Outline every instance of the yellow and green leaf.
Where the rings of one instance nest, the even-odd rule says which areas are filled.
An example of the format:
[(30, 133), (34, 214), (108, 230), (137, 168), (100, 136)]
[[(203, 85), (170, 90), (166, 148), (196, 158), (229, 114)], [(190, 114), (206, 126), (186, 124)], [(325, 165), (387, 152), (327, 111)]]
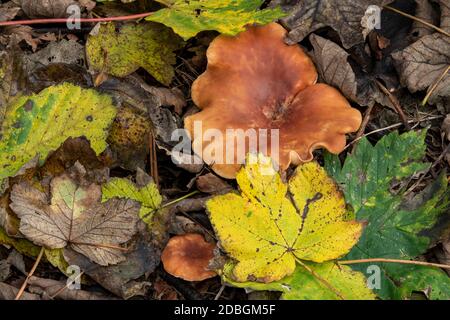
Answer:
[(207, 202), (207, 209), (223, 249), (236, 261), (232, 274), (234, 280), (240, 282), (250, 281), (273, 282), (290, 275), (295, 271), (297, 260), (305, 260), (319, 263), (336, 259), (348, 253), (358, 240), (362, 230), (362, 223), (350, 220), (343, 196), (334, 182), (317, 163), (311, 162), (298, 167), (288, 184), (284, 183), (278, 173), (270, 174), (273, 163), (263, 156), (250, 154), (247, 159), (247, 163), (236, 176), (241, 192), (217, 196)]
[(171, 28), (178, 34), (186, 40), (193, 37), (202, 31), (215, 30), (223, 34), (230, 35), (235, 35), (245, 30), (246, 25), (260, 24), (264, 25), (284, 16), (285, 14), (280, 8), (259, 10), (265, 0), (155, 0), (168, 7), (155, 12), (145, 19), (161, 23)]
[(372, 300), (377, 296), (368, 288), (365, 276), (361, 273), (353, 270), (347, 266), (340, 266), (333, 262), (326, 262), (321, 264), (313, 263), (304, 263), (308, 268), (314, 272), (314, 275), (299, 264), (293, 274), (281, 280), (270, 283), (246, 282), (241, 283), (233, 281), (227, 274), (233, 266), (229, 264), (225, 266), (222, 277), (225, 282), (236, 287), (262, 291), (277, 291), (282, 292), (281, 299), (288, 300)]
[(152, 225), (152, 218), (154, 213), (161, 208), (162, 198), (155, 183), (151, 182), (142, 187), (137, 187), (134, 183), (127, 179), (121, 178), (113, 178), (106, 184), (102, 186), (102, 203), (112, 198), (123, 198), (135, 200), (141, 204), (141, 207), (139, 213), (140, 218), (148, 225)]
[(117, 31), (115, 23), (110, 23), (100, 25), (98, 32), (94, 35), (89, 36), (86, 46), (86, 53), (91, 68), (97, 72), (102, 72), (119, 77), (124, 77), (132, 73), (141, 67), (151, 74), (154, 78), (165, 85), (169, 85), (174, 75), (173, 65), (176, 61), (176, 56), (174, 51), (180, 48), (182, 44), (182, 40), (168, 28), (160, 24), (150, 22), (135, 24), (126, 24)]
[(61, 85), (49, 87), (38, 94), (23, 96), (13, 101), (7, 108), (4, 120), (0, 129), (0, 179), (13, 176), (25, 165), (37, 157), (40, 164), (44, 162), (49, 153), (57, 149), (66, 139), (84, 136), (89, 140), (92, 148), (99, 155), (107, 146), (106, 141), (109, 127), (116, 114), (116, 109), (112, 103), (112, 99), (106, 95), (99, 94), (94, 90), (81, 88), (71, 84), (66, 83)]

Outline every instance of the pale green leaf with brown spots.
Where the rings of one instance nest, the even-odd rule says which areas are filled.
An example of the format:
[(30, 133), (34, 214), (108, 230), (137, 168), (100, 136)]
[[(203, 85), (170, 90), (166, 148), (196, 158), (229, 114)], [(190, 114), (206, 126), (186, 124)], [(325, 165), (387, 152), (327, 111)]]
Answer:
[(49, 87), (38, 94), (23, 96), (13, 101), (7, 108), (4, 120), (0, 128), (0, 179), (16, 175), (23, 166), (36, 161), (42, 164), (46, 159), (49, 153), (57, 149), (66, 139), (84, 136), (89, 140), (92, 148), (99, 155), (107, 146), (106, 141), (109, 127), (115, 116), (116, 110), (109, 96), (98, 93), (94, 90), (81, 88), (71, 84), (66, 83), (61, 85)]

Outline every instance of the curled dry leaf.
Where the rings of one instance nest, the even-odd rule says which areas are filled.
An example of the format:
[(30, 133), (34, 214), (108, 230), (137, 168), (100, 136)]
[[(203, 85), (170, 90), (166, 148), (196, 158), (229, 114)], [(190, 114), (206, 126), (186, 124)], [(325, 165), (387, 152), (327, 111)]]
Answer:
[(211, 173), (209, 173), (199, 177), (196, 181), (196, 185), (198, 189), (202, 192), (211, 194), (224, 193), (225, 193), (231, 190), (232, 188), (229, 184), (222, 179)]
[(31, 186), (27, 181), (14, 185), (11, 195), (11, 202), (10, 206), (20, 219), (20, 230), (23, 235), (38, 245), (53, 249), (63, 248), (69, 245), (76, 251), (81, 253), (100, 265), (116, 264), (124, 259), (123, 250), (120, 245), (128, 241), (135, 234), (138, 217), (139, 205), (133, 200), (112, 199), (104, 203), (100, 203), (101, 199), (101, 187), (95, 184), (84, 186), (78, 185), (76, 181), (66, 174), (53, 179), (51, 183), (51, 202), (49, 203), (47, 195)]
[(213, 226), (220, 241), (220, 246), (237, 262), (232, 272), (232, 277), (236, 282), (255, 281), (268, 283), (279, 280), (293, 273), (298, 259), (320, 263), (342, 257), (357, 243), (363, 229), (363, 224), (350, 219), (344, 198), (335, 183), (317, 163), (311, 162), (299, 166), (288, 184), (284, 183), (278, 173), (268, 174), (273, 165), (269, 158), (249, 154), (245, 167), (240, 170), (237, 176), (237, 181), (242, 194), (230, 193), (215, 197), (207, 202), (207, 208)]
[(374, 76), (360, 72), (355, 72), (348, 60), (349, 55), (345, 50), (335, 43), (319, 36), (312, 34), (309, 38), (314, 50), (311, 54), (316, 65), (321, 79), (328, 84), (338, 88), (346, 97), (362, 106), (367, 106), (375, 104), (377, 102), (384, 105), (391, 106), (391, 103), (388, 103), (385, 94), (381, 92), (375, 81)]
[(165, 270), (170, 274), (188, 281), (201, 281), (217, 276), (215, 272), (208, 269), (209, 262), (214, 256), (214, 252), (215, 244), (206, 242), (202, 235), (196, 234), (186, 234), (184, 235), (176, 236), (171, 238), (163, 252), (161, 258)]
[[(434, 89), (428, 101), (431, 103), (437, 103), (444, 99), (449, 99), (450, 95), (450, 38), (443, 34), (435, 33), (423, 37), (403, 50), (392, 54), (396, 68), (400, 76), (400, 79), (403, 85), (407, 86), (410, 91), (414, 92)], [(440, 0), (441, 18), (441, 28), (450, 33), (450, 6), (447, 0)]]
[[(340, 35), (344, 48), (348, 48), (365, 41), (364, 33), (369, 33), (363, 28), (364, 21), (369, 6), (373, 5), (382, 6), (393, 2), (393, 0), (360, 0), (356, 1), (352, 0), (304, 0), (295, 2), (295, 6), (288, 6), (292, 8), (288, 17), (282, 19), (282, 23), (290, 29), (287, 40), (291, 44), (300, 42), (304, 39), (311, 33), (323, 27), (332, 27)], [(293, 2), (289, 0), (275, 0), (276, 3)]]
[[(291, 165), (313, 160), (313, 150), (323, 146), (333, 153), (340, 153), (346, 145), (345, 133), (357, 131), (361, 122), (361, 113), (352, 107), (339, 91), (325, 84), (316, 84), (317, 72), (310, 58), (297, 46), (287, 46), (283, 40), (287, 32), (280, 24), (273, 23), (263, 27), (252, 27), (235, 37), (219, 36), (213, 41), (208, 50), (208, 69), (192, 85), (192, 99), (202, 111), (185, 119), (185, 126), (193, 141), (193, 150), (220, 175), (226, 178), (234, 178), (241, 165), (245, 162), (245, 153), (234, 152), (234, 161), (222, 161), (229, 164), (212, 164), (216, 159), (204, 150), (220, 150), (227, 156), (226, 148), (231, 142), (235, 149), (240, 145), (245, 144), (246, 152), (251, 151), (247, 145), (239, 140), (243, 137), (235, 130), (235, 135), (225, 135), (227, 129), (279, 129), (279, 164), (283, 170)], [(225, 138), (224, 144), (217, 138), (212, 142), (197, 135), (194, 130), (196, 123), (201, 123), (203, 133), (210, 129), (220, 130)], [(264, 153), (271, 154), (270, 142), (266, 150), (257, 150)], [(267, 134), (267, 141), (271, 141), (273, 133), (269, 130)]]
[(1, 5), (0, 6), (0, 22), (12, 20), (18, 13), (21, 9), (20, 7), (8, 5), (7, 4), (3, 4)]
[(52, 18), (62, 18), (68, 16), (67, 9), (70, 5), (78, 3), (73, 0), (19, 0), (23, 11), (30, 18), (43, 18), (47, 17)]

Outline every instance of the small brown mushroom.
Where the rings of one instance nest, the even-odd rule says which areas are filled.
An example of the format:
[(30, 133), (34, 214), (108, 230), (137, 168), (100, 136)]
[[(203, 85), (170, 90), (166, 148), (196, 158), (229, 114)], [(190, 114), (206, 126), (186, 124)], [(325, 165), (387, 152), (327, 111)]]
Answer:
[[(284, 41), (287, 31), (276, 22), (265, 26), (254, 26), (234, 37), (220, 35), (211, 44), (207, 52), (208, 64), (207, 70), (192, 85), (192, 100), (203, 111), (185, 118), (185, 127), (193, 142), (193, 150), (222, 177), (233, 179), (247, 155), (235, 152), (233, 161), (217, 163), (214, 153), (203, 152), (207, 150), (220, 150), (225, 155), (227, 143), (233, 143), (236, 149), (239, 143), (242, 145), (242, 138), (237, 135), (226, 136), (227, 129), (240, 129), (244, 131), (251, 129), (279, 129), (279, 165), (284, 171), (291, 164), (295, 165), (313, 160), (313, 150), (323, 147), (336, 154), (342, 152), (346, 143), (345, 134), (358, 130), (362, 120), (360, 112), (352, 107), (339, 91), (325, 84), (316, 84), (318, 75), (313, 63), (299, 46), (288, 46)], [(202, 132), (212, 129), (221, 131), (226, 141), (218, 139), (206, 139), (195, 134), (194, 126), (196, 122), (201, 124)], [(274, 157), (270, 144), (262, 151), (258, 142), (256, 151)], [(246, 152), (250, 151), (248, 140), (245, 144)], [(265, 140), (270, 141), (271, 135), (270, 130)]]
[(216, 245), (214, 244), (206, 242), (202, 235), (192, 233), (172, 237), (168, 243), (162, 254), (161, 258), (165, 271), (176, 277), (189, 281), (202, 281), (216, 276), (215, 272), (207, 269), (209, 262), (214, 256), (213, 251)]

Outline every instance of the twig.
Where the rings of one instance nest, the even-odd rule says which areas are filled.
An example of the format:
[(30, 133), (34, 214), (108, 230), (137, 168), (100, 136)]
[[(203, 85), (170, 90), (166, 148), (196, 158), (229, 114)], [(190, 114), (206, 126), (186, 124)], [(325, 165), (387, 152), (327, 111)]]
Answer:
[(125, 16), (94, 18), (79, 18), (75, 19), (69, 18), (61, 18), (39, 19), (24, 20), (8, 21), (0, 22), (0, 26), (24, 25), (43, 24), (48, 24), (71, 23), (91, 23), (104, 22), (121, 21), (141, 19), (151, 15), (154, 12), (149, 12), (145, 13), (138, 14)]
[(360, 128), (357, 133), (355, 139), (357, 142), (363, 136), (367, 126), (370, 120), (371, 114), (373, 110), (374, 106), (374, 104), (373, 104), (369, 106), (364, 115), (364, 117), (361, 125)]
[(413, 185), (404, 193), (404, 197), (411, 193), (423, 180), (426, 176), (438, 163), (442, 161), (442, 160), (450, 149), (450, 143), (443, 151), (441, 154), (433, 163), (421, 176), (414, 185)]
[[(70, 284), (68, 281), (65, 286), (62, 287), (56, 292), (52, 295), (49, 297), (52, 299), (54, 299), (65, 290), (68, 289), (68, 288)], [(81, 278), (81, 277), (84, 273), (84, 271), (82, 271), (75, 277), (74, 281), (75, 281)]]
[(414, 265), (429, 266), (441, 268), (446, 269), (450, 269), (450, 265), (432, 263), (420, 261), (404, 260), (395, 259), (373, 258), (374, 259), (370, 259), (350, 260), (338, 261), (338, 264), (344, 265), (355, 264), (368, 263), (377, 262), (390, 263), (409, 264)]
[(154, 136), (152, 131), (150, 130), (149, 134), (150, 160), (150, 174), (152, 177), (158, 189), (159, 189), (159, 178), (158, 169), (156, 143), (155, 136)]
[(186, 195), (174, 200), (163, 205), (161, 208), (164, 208), (172, 205), (177, 203), (194, 195), (200, 193), (200, 192), (196, 190)]
[(225, 288), (225, 285), (223, 284), (218, 292), (215, 297), (214, 300), (217, 300), (215, 301), (219, 300), (219, 299), (221, 296)]
[(28, 274), (25, 280), (17, 294), (15, 298), (15, 300), (19, 300), (20, 298), (23, 294), (25, 290), (29, 280), (36, 270), (43, 256), (45, 250), (44, 247), (41, 247), (41, 249), (37, 258), (32, 268)]
[(427, 104), (428, 100), (436, 89), (439, 84), (444, 78), (446, 75), (450, 70), (450, 64), (447, 68), (438, 79), (435, 84), (431, 87), (426, 96), (422, 102), (422, 104), (423, 106)]
[[(400, 127), (405, 124), (401, 123), (397, 123), (392, 125), (378, 129), (377, 129), (365, 134), (362, 136), (350, 142), (344, 149), (345, 150), (363, 138), (371, 135), (376, 133), (392, 129)], [(408, 121), (409, 124), (417, 122), (418, 123), (426, 121), (429, 121), (437, 119), (443, 118), (443, 116), (431, 116), (433, 117), (429, 117), (418, 120), (412, 120)]]
[(326, 280), (324, 279), (320, 276), (317, 273), (295, 256), (295, 258), (298, 264), (299, 264), (307, 270), (312, 275), (324, 285), (336, 294), (340, 299), (345, 300), (346, 300), (344, 296)]
[(449, 37), (450, 37), (450, 33), (449, 33), (442, 29), (424, 20), (411, 15), (390, 6), (386, 5), (384, 8), (397, 13), (404, 16), (423, 24)]
[(377, 80), (375, 80), (375, 81), (378, 86), (383, 92), (385, 94), (386, 94), (393, 105), (396, 111), (400, 117), (405, 127), (409, 132), (410, 128), (410, 127), (406, 116), (398, 100), (382, 83)]

